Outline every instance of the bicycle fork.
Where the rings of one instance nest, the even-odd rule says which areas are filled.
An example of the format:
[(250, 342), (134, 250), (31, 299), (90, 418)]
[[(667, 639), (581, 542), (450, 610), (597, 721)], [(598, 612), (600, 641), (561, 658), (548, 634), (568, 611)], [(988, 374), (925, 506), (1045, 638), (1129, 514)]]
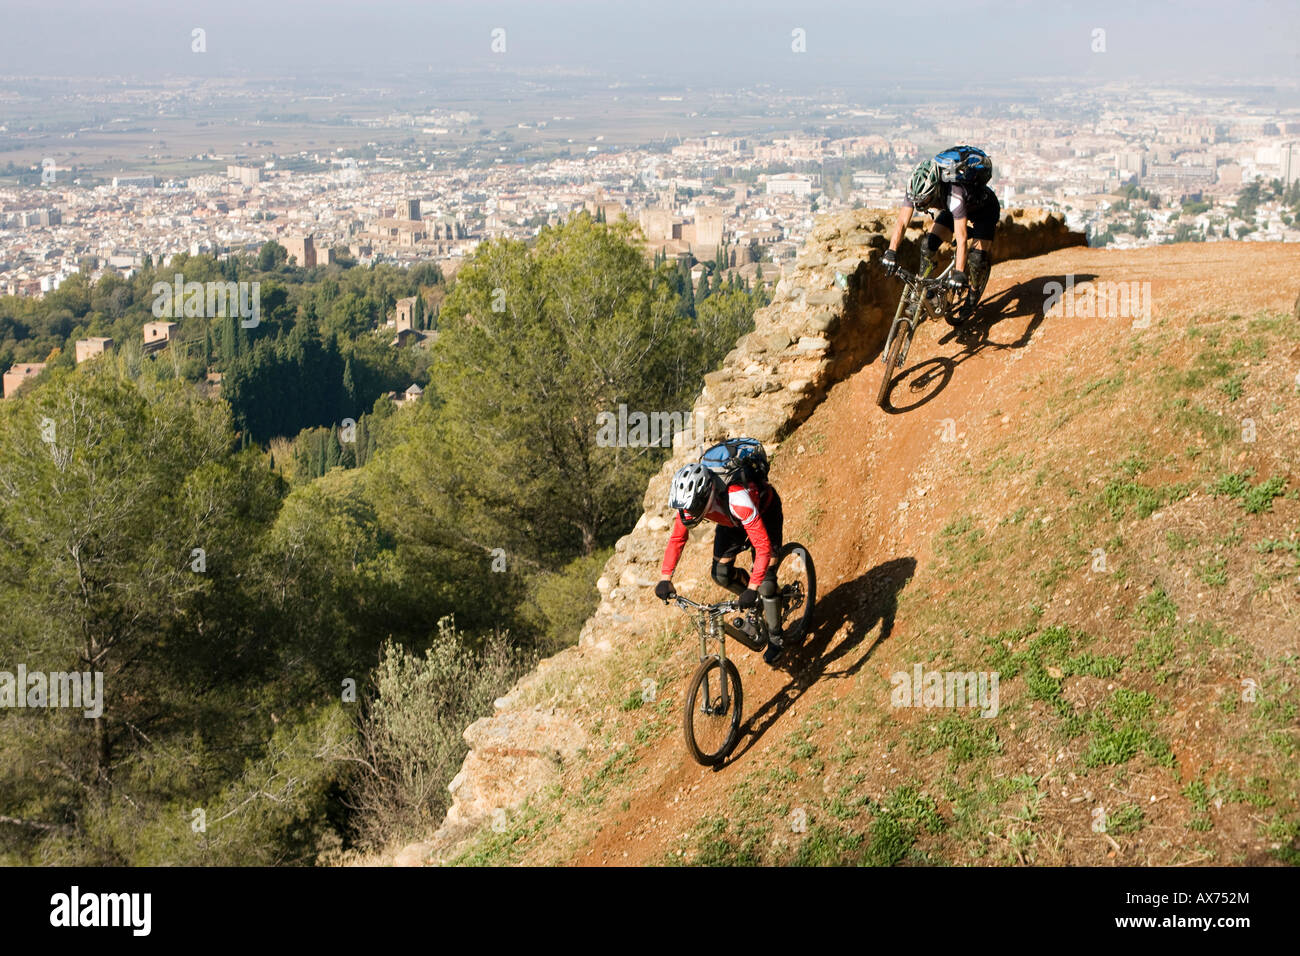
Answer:
[[(730, 689), (728, 685), (725, 648), (725, 638), (722, 621), (720, 615), (714, 614), (709, 616), (707, 624), (700, 627), (701, 651), (701, 661), (713, 656), (720, 662), (717, 670), (719, 685), (719, 713), (727, 713), (730, 707)], [(706, 713), (712, 713), (714, 709), (714, 699), (710, 672), (706, 671), (703, 680), (703, 704)], [(710, 656), (708, 643), (712, 640), (717, 642), (717, 653)]]
[[(901, 330), (901, 326), (905, 324), (910, 327), (910, 331), (914, 333), (916, 324), (911, 317), (915, 314), (915, 307), (909, 310), (908, 315), (903, 315), (905, 305), (916, 295), (914, 288), (900, 298), (887, 340), (881, 354), (881, 363), (887, 362), (889, 353), (895, 338)], [(910, 337), (904, 342), (896, 363), (901, 366), (910, 347)]]

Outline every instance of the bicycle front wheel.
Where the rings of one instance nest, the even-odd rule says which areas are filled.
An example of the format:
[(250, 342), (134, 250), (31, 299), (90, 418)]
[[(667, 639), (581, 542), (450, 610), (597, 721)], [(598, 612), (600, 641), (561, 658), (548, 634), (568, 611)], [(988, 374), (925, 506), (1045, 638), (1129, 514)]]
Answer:
[(885, 364), (884, 373), (878, 393), (876, 403), (881, 409), (886, 409), (896, 369), (900, 357), (904, 352), (913, 332), (911, 323), (905, 321), (900, 323), (889, 349)]
[(696, 761), (704, 766), (716, 766), (724, 761), (737, 742), (743, 705), (742, 687), (738, 671), (731, 660), (721, 661), (716, 655), (703, 660), (691, 680), (686, 698), (684, 717), (684, 730), (687, 747)]

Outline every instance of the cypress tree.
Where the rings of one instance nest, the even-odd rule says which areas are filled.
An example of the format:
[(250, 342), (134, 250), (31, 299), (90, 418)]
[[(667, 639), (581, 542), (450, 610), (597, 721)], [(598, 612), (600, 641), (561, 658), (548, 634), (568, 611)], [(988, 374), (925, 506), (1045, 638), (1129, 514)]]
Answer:
[(350, 356), (345, 361), (343, 377), (343, 388), (349, 403), (355, 403), (356, 397), (356, 390), (352, 364)]
[(361, 467), (369, 460), (368, 451), (368, 431), (367, 416), (363, 414), (358, 421), (356, 428), (356, 438), (353, 444), (356, 467)]
[(237, 347), (236, 323), (233, 315), (228, 315), (223, 318), (221, 340), (221, 357), (223, 365), (229, 367), (238, 356)]
[(321, 453), (319, 431), (313, 430), (305, 434), (305, 439), (308, 445), (308, 476), (313, 479), (321, 476)]
[(324, 468), (324, 472), (328, 472), (332, 468), (341, 464), (341, 448), (338, 439), (337, 426), (331, 426), (328, 436), (328, 442), (325, 459)]

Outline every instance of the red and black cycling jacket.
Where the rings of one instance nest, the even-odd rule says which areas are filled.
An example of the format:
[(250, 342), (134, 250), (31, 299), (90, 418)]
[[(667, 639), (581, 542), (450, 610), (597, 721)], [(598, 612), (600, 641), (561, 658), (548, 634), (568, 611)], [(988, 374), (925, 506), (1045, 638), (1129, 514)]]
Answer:
[[(776, 490), (770, 485), (732, 483), (727, 489), (725, 507), (715, 500), (703, 518), (726, 527), (743, 528), (755, 551), (755, 555), (748, 586), (755, 589), (763, 582), (772, 554), (771, 543), (761, 514), (771, 504)], [(661, 570), (662, 575), (669, 576), (673, 573), (689, 536), (689, 530), (677, 513), (667, 546)]]

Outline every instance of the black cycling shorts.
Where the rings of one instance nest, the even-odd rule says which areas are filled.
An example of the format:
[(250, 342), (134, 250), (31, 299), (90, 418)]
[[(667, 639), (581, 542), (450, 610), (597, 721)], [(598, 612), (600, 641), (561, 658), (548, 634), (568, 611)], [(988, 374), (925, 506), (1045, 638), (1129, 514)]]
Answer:
[[(716, 528), (713, 549), (713, 561), (733, 559), (742, 552), (748, 550), (752, 551), (753, 547), (743, 527), (732, 527), (718, 524)], [(771, 543), (773, 567), (783, 543), (783, 511), (780, 497), (773, 488), (772, 499), (760, 515)]]
[[(981, 240), (992, 240), (1000, 219), (1000, 203), (993, 191), (986, 188), (984, 199), (976, 208), (968, 212), (968, 238)], [(934, 222), (936, 226), (942, 226), (950, 230), (954, 230), (954, 220), (951, 211), (945, 209), (936, 215)]]

